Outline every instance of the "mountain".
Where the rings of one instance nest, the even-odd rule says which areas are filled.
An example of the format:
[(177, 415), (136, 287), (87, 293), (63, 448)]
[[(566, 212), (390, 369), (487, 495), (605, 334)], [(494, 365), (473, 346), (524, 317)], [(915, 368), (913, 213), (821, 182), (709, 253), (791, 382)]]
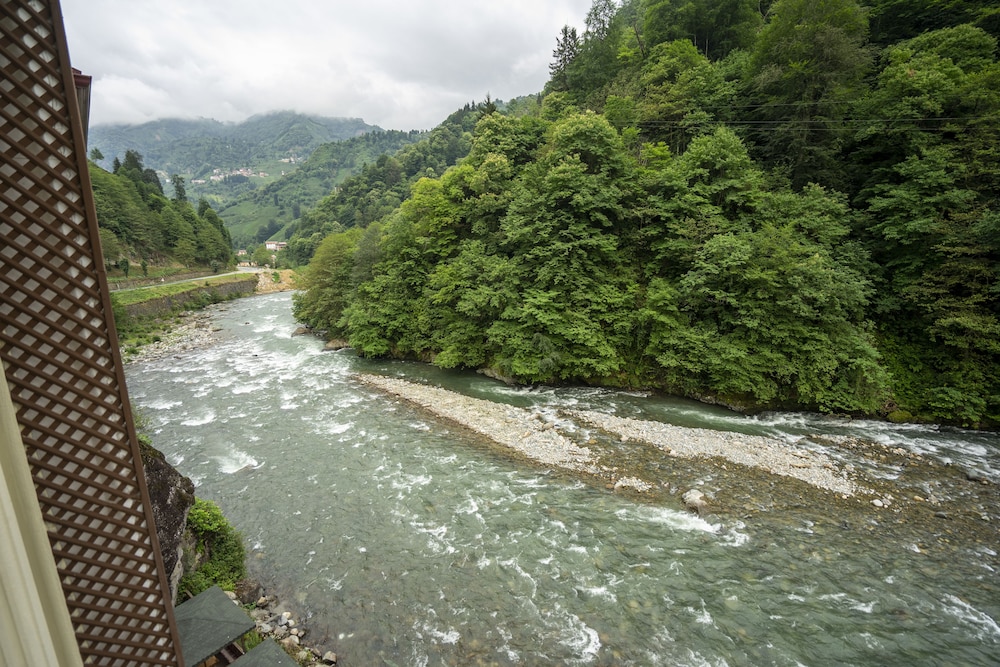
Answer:
[(272, 182), (291, 170), (321, 145), (354, 137), (382, 129), (355, 118), (333, 118), (307, 115), (289, 111), (252, 116), (242, 123), (225, 123), (209, 119), (186, 120), (178, 119), (162, 119), (138, 125), (96, 125), (90, 129), (89, 148), (98, 150), (104, 157), (97, 164), (110, 170), (115, 158), (123, 159), (127, 149), (140, 153), (146, 166), (158, 172), (165, 184), (174, 173), (185, 178), (188, 195), (194, 199), (205, 197), (216, 205), (231, 200), (253, 186)]
[(414, 130), (409, 132), (393, 131), (370, 132), (353, 138), (327, 143), (318, 147), (292, 171), (270, 183), (244, 192), (234, 199), (219, 206), (219, 214), (232, 235), (236, 247), (243, 247), (272, 238), (286, 239), (280, 232), (307, 212), (349, 177), (357, 173), (366, 165), (374, 163), (382, 156), (394, 154), (402, 148), (426, 137), (428, 133)]

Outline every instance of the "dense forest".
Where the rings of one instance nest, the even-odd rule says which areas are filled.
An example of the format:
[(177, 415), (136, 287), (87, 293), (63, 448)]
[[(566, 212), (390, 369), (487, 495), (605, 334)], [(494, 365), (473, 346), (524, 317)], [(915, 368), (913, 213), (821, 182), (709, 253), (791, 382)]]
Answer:
[(320, 242), (331, 233), (354, 227), (365, 227), (392, 214), (409, 195), (413, 184), (422, 177), (437, 178), (469, 153), (473, 128), (479, 115), (474, 105), (468, 104), (431, 131), (420, 135), (417, 141), (392, 154), (384, 153), (371, 162), (363, 164), (359, 172), (343, 181), (332, 193), (323, 198), (297, 221), (285, 229), (289, 249), (278, 259), (294, 266), (306, 264), (312, 257)]
[(530, 383), (580, 382), (648, 388), (746, 408), (794, 408), (985, 427), (1000, 425), (1000, 66), (997, 59), (1000, 12), (992, 3), (949, 0), (637, 0), (595, 0), (581, 32), (567, 26), (556, 38), (550, 81), (542, 95), (509, 109), (488, 101), (448, 125), (469, 152), (452, 166), (444, 159), (422, 174), (389, 157), (316, 207), (296, 232), (318, 242), (294, 306), (298, 319), (348, 341), (362, 355), (420, 358), (444, 367), (483, 368), (516, 381)]
[(171, 199), (164, 195), (163, 185), (153, 169), (145, 167), (142, 155), (132, 150), (126, 150), (124, 160), (114, 159), (112, 172), (106, 171), (93, 162), (89, 164), (104, 259), (109, 266), (120, 269), (127, 277), (132, 264), (138, 264), (144, 274), (152, 267), (177, 266), (210, 268), (217, 271), (234, 263), (231, 239), (221, 219), (203, 198), (195, 209), (187, 199), (184, 179), (178, 176), (173, 179), (174, 193)]

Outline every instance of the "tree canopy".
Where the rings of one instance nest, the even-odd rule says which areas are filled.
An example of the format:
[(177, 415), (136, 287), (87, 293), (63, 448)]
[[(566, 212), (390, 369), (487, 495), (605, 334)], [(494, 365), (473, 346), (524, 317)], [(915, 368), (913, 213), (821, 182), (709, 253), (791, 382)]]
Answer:
[[(318, 247), (294, 306), (298, 318), (348, 340), (361, 355), (421, 358), (444, 367), (486, 368), (519, 382), (583, 382), (660, 390), (749, 408), (782, 407), (980, 426), (1000, 425), (1000, 76), (994, 13), (987, 3), (953, 3), (961, 12), (935, 14), (919, 3), (891, 31), (884, 20), (899, 4), (888, 1), (595, 0), (581, 33), (567, 26), (558, 34), (545, 95), (524, 105), (468, 110), (457, 136), (453, 119), (441, 127), (434, 154), (450, 156), (429, 170), (410, 167), (417, 144), (382, 161), (316, 207), (303, 227)], [(461, 136), (452, 154), (442, 150), (450, 137)]]
[(183, 177), (174, 176), (175, 197), (170, 199), (164, 196), (162, 186), (155, 171), (144, 166), (142, 154), (128, 149), (114, 172), (110, 173), (91, 163), (90, 172), (105, 259), (112, 265), (132, 261), (166, 265), (176, 263), (186, 266), (200, 266), (218, 268), (233, 264), (234, 260), (229, 233), (216, 213), (203, 199), (195, 210), (184, 195)]

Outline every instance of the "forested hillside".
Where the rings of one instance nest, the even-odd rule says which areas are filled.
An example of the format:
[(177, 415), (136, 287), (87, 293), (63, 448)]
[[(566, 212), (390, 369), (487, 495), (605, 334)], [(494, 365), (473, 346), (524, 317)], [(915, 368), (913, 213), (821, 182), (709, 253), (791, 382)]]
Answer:
[(299, 238), (321, 239), (294, 305), (299, 319), (349, 341), (361, 354), (418, 357), (445, 367), (486, 368), (521, 382), (587, 382), (659, 390), (748, 408), (785, 407), (989, 427), (1000, 425), (1000, 67), (996, 56), (1000, 11), (988, 2), (857, 0), (595, 0), (581, 33), (567, 26), (556, 39), (551, 79), (535, 112), (523, 104), (515, 115), (489, 104), (478, 110), (468, 155), (454, 167), (421, 176), (402, 194), (384, 162), (380, 189), (343, 189), (304, 218)]
[(313, 209), (303, 214), (302, 218), (287, 228), (285, 236), (290, 239), (285, 260), (294, 265), (307, 263), (324, 237), (332, 232), (354, 227), (366, 227), (392, 213), (409, 194), (412, 186), (420, 177), (434, 178), (442, 175), (469, 151), (473, 129), (479, 113), (473, 105), (466, 105), (416, 142), (391, 155), (382, 153), (375, 161), (363, 165), (359, 173), (347, 179), (330, 194), (319, 201)]
[[(358, 119), (311, 116), (287, 111), (254, 116), (241, 123), (224, 123), (209, 119), (188, 120), (164, 119), (137, 125), (97, 125), (90, 129), (89, 147), (99, 151), (98, 164), (110, 171), (115, 159), (121, 160), (128, 149), (143, 155), (147, 167), (159, 172), (165, 180), (177, 173), (185, 178), (191, 196), (196, 199), (204, 197), (217, 207), (244, 192), (277, 180), (284, 171), (292, 171), (298, 161), (304, 161), (318, 146), (381, 130)], [(255, 174), (249, 176), (239, 170)]]
[(393, 153), (425, 136), (425, 132), (378, 131), (317, 146), (305, 160), (301, 161), (284, 176), (266, 185), (245, 192), (220, 206), (219, 213), (229, 230), (237, 247), (243, 247), (270, 239), (288, 226), (350, 176), (358, 172), (364, 165), (373, 163), (381, 156)]
[(145, 166), (141, 154), (130, 150), (114, 172), (108, 172), (91, 162), (90, 171), (104, 257), (108, 264), (128, 275), (134, 264), (145, 274), (152, 268), (175, 267), (203, 267), (218, 271), (234, 263), (230, 236), (219, 217), (206, 201), (201, 200), (196, 210), (188, 201), (183, 179), (176, 178), (174, 197), (166, 198), (162, 185), (155, 171)]

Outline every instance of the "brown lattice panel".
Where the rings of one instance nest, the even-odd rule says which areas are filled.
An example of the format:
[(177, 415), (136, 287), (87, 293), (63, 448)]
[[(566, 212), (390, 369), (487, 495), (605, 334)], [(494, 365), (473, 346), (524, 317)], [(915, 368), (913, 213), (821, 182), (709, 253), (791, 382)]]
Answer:
[(0, 0), (0, 326), (0, 354), (76, 636), (85, 663), (105, 665), (180, 665), (177, 636), (125, 388), (98, 239), (96, 216), (86, 167), (85, 148), (58, 0)]

